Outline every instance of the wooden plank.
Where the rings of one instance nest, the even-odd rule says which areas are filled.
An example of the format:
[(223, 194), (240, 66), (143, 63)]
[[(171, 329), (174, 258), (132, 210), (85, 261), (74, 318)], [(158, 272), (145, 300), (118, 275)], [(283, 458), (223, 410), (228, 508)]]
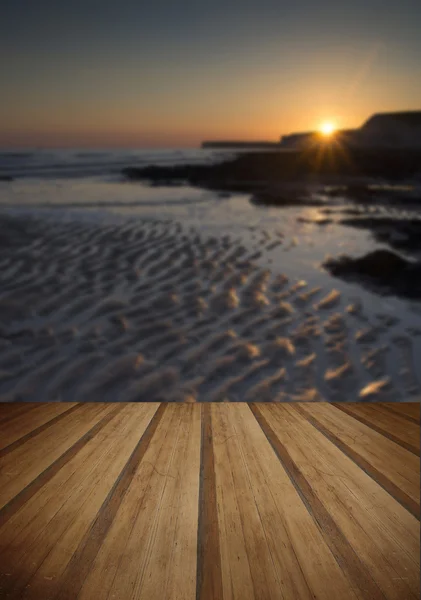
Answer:
[(201, 455), (199, 509), (197, 565), (197, 591), (196, 596), (197, 600), (206, 600), (210, 598), (217, 600), (223, 600), (221, 562), (218, 519), (215, 474), (215, 463), (213, 445), (213, 436), (211, 416), (211, 404), (202, 404), (202, 410)]
[(153, 600), (169, 599), (188, 600), (196, 597), (197, 546), (197, 537), (201, 427), (201, 409), (199, 404), (181, 405), (181, 424), (176, 446), (167, 474), (167, 478), (155, 524), (150, 547), (145, 566), (143, 578), (139, 580), (132, 593), (132, 598), (146, 598)]
[(317, 429), (323, 433), (348, 456), (413, 514), (419, 518), (420, 512), (420, 481), (419, 460), (416, 456), (359, 421), (330, 405), (323, 403), (303, 403), (295, 406)]
[[(334, 535), (339, 535), (358, 558), (362, 567), (359, 574), (353, 569), (349, 574), (355, 577), (354, 584), (359, 587), (369, 584), (368, 578), (363, 582), (360, 578), (366, 572), (387, 599), (419, 598), (419, 524), (415, 517), (409, 513), (384, 490), (307, 421), (294, 407), (284, 404), (275, 406), (260, 404), (258, 410), (263, 416), (278, 439), (283, 460), (287, 459), (297, 484), (316, 509), (317, 520), (318, 502), (329, 516), (335, 528)], [(344, 556), (343, 568), (352, 563), (344, 554), (337, 556), (342, 561)], [(365, 596), (372, 598), (374, 589), (370, 589), (370, 595)], [(319, 526), (324, 527), (323, 518)]]
[[(212, 404), (212, 415), (213, 441), (215, 460), (215, 470), (218, 513), (222, 570), (223, 594), (224, 600), (240, 599), (249, 600), (255, 598), (253, 576), (260, 581), (262, 570), (259, 563), (254, 570), (253, 554), (249, 561), (248, 549), (252, 544), (250, 538), (256, 531), (255, 542), (260, 551), (262, 559), (262, 567), (269, 577), (267, 584), (268, 590), (275, 594), (274, 599), (279, 597), (276, 590), (277, 582), (272, 564), (268, 564), (269, 551), (259, 521), (259, 517), (257, 509), (250, 499), (250, 491), (237, 479), (240, 489), (236, 489), (234, 479), (232, 462), (236, 459), (229, 455), (231, 440), (235, 439), (235, 434), (223, 411), (223, 405)], [(246, 515), (243, 506), (238, 504), (243, 494), (248, 494), (244, 501), (250, 507)], [(249, 520), (253, 530), (244, 526), (245, 517)]]
[(246, 404), (212, 405), (216, 472), (224, 580), (224, 600), (235, 598), (298, 598), (303, 599), (358, 598), (331, 551), (252, 413)]
[(157, 409), (158, 404), (120, 405), (120, 409), (101, 431), (50, 480), (0, 531), (3, 551), (0, 558), (3, 574), (6, 569), (9, 575), (0, 577), (1, 590), (9, 598), (37, 599), (41, 597), (46, 600), (56, 595), (65, 570), (84, 535), (88, 532), (107, 496), (113, 488), (139, 440)]
[(409, 422), (405, 419), (397, 415), (392, 414), (388, 411), (382, 409), (381, 404), (373, 403), (335, 403), (334, 406), (349, 414), (383, 435), (394, 441), (411, 452), (419, 456), (420, 452), (420, 429), (418, 425)]
[[(0, 455), (0, 597), (28, 600), (119, 599), (211, 600), (292, 598), (401, 600), (419, 597), (419, 523), (409, 511), (419, 515), (419, 465), (416, 455), (390, 439), (390, 421), (398, 419), (398, 436), (415, 426), (413, 407), (401, 414), (401, 406), (379, 405), (366, 414), (375, 415), (369, 425), (332, 405), (316, 403), (297, 405), (195, 404), (85, 404), (78, 405), (50, 404), (0, 406), (0, 430), (9, 436)], [(379, 421), (387, 434), (375, 431)]]
[[(105, 590), (104, 599), (109, 597), (113, 582), (117, 579), (122, 587), (122, 596), (127, 592), (129, 598), (139, 571), (145, 562), (152, 525), (165, 482), (165, 477), (176, 441), (180, 422), (180, 416), (176, 404), (167, 407), (149, 444), (141, 463), (137, 466), (129, 488), (125, 492), (124, 496), (118, 507), (112, 523), (104, 538), (92, 563), (92, 567), (82, 587), (78, 599), (89, 599), (95, 596), (97, 588)], [(61, 594), (60, 599), (70, 598), (70, 595)]]
[[(3, 404), (3, 418), (0, 422), (0, 450), (13, 443), (39, 427), (45, 424), (57, 416), (78, 405), (76, 402), (70, 403), (32, 403), (28, 404), (22, 403)], [(9, 410), (12, 408), (20, 408), (20, 410)]]
[(15, 403), (0, 402), (0, 428), (4, 424), (13, 419), (20, 414), (25, 414), (29, 413), (31, 409), (35, 409), (41, 405), (38, 403), (27, 403), (23, 402)]
[(420, 422), (420, 401), (416, 402), (407, 402), (403, 403), (399, 402), (387, 403), (381, 403), (382, 409), (386, 408), (390, 411), (419, 424)]
[(40, 410), (20, 415), (7, 424), (3, 431), (0, 432), (0, 458), (25, 443), (30, 439), (41, 433), (50, 427), (52, 427), (59, 421), (78, 409), (80, 405), (73, 403), (68, 405), (64, 404), (53, 403), (49, 404), (44, 404), (40, 406)]
[(383, 599), (385, 598), (377, 584), (373, 580), (369, 572), (362, 563), (357, 554), (335, 522), (329, 512), (320, 500), (314, 493), (311, 486), (291, 458), (286, 448), (277, 436), (263, 413), (257, 405), (251, 404), (250, 408), (275, 451), (305, 505), (317, 524), (329, 548), (350, 582), (359, 598)]
[[(91, 430), (85, 444), (79, 445), (80, 440), (78, 440), (79, 449), (64, 462), (59, 459), (60, 469), (54, 469), (53, 473), (22, 503), (1, 523), (0, 532), (4, 550), (16, 538), (27, 525), (24, 516), (28, 519), (32, 519), (32, 513), (42, 515), (45, 507), (49, 506), (46, 516), (47, 521), (41, 521), (42, 525), (46, 525), (52, 513), (51, 508), (51, 502), (59, 506), (61, 499), (63, 503), (72, 492), (72, 486), (80, 485), (80, 478), (84, 477), (90, 465), (88, 464), (95, 456), (97, 442), (101, 437), (101, 430), (109, 431), (110, 422), (114, 428), (121, 421), (117, 417), (123, 406), (121, 405), (110, 412)], [(84, 467), (80, 471), (80, 465)]]
[[(190, 424), (189, 442), (179, 470), (177, 474), (181, 492), (179, 500), (177, 524), (173, 541), (174, 552), (172, 558), (173, 564), (167, 565), (168, 576), (164, 598), (185, 599), (196, 598), (197, 556), (197, 542), (199, 510), (199, 498), (201, 443), (201, 405), (191, 405)], [(166, 506), (166, 512), (170, 513), (170, 509)]]
[[(42, 433), (0, 459), (0, 509), (6, 508), (7, 504), (40, 476), (44, 480), (43, 473), (63, 455), (82, 439), (85, 434), (116, 408), (111, 404), (87, 404), (82, 406), (80, 410), (68, 416), (66, 420), (59, 423), (52, 429), (48, 429)], [(2, 516), (0, 511), (0, 524)]]
[[(183, 559), (178, 557), (176, 572), (171, 561), (171, 553), (163, 550), (165, 544), (170, 547), (171, 543), (166, 537), (164, 524), (173, 511), (166, 504), (175, 494), (179, 524), (176, 528), (180, 536), (188, 536), (189, 541), (182, 544), (181, 556), (190, 556), (192, 543), (196, 552), (197, 527), (187, 529), (190, 518), (187, 514), (190, 508), (197, 519), (197, 513), (185, 496), (192, 493), (192, 485), (195, 489), (196, 507), (198, 502), (200, 446), (199, 406), (190, 413), (188, 404), (169, 404), (159, 425), (126, 493), (78, 597), (79, 600), (89, 600), (96, 596), (98, 589), (104, 590), (103, 598), (125, 599), (149, 597), (143, 593), (148, 587), (148, 577), (154, 578), (159, 590), (166, 589), (167, 595), (152, 596), (152, 598), (186, 598), (194, 596), (196, 562), (181, 564)], [(187, 460), (188, 444), (185, 429), (192, 426), (194, 451), (191, 459), (196, 466), (196, 472), (189, 473), (186, 480), (183, 475), (189, 467), (190, 458)], [(149, 561), (149, 556), (152, 551), (157, 558), (153, 566)], [(170, 581), (178, 582), (173, 592), (169, 589)], [(174, 535), (174, 526), (172, 526), (170, 535)]]

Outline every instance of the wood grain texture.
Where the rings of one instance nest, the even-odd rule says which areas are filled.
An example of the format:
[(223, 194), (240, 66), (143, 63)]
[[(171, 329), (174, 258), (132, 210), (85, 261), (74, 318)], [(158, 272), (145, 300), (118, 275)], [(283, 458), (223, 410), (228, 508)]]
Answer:
[(382, 407), (381, 404), (378, 405), (374, 403), (369, 404), (361, 403), (335, 403), (336, 407), (347, 413), (408, 450), (418, 456), (420, 455), (420, 444), (419, 425), (409, 422), (401, 415), (391, 413), (391, 411)]
[(202, 404), (119, 403), (115, 404), (0, 404), (0, 537), (0, 598), (31, 600), (162, 600), (274, 600), (281, 599), (410, 600), (419, 596), (419, 465), (415, 433), (419, 434), (419, 408), (414, 404), (346, 404), (346, 408), (324, 403), (276, 404)]
[(158, 408), (154, 403), (148, 412), (139, 412), (139, 405), (135, 405), (138, 409), (137, 419), (132, 419), (134, 423), (134, 439), (136, 443), (123, 468), (119, 473), (107, 495), (90, 528), (79, 541), (78, 545), (66, 568), (62, 579), (59, 583), (58, 591), (54, 598), (72, 598), (77, 597), (93, 564), (113, 522), (116, 514), (132, 481), (137, 468), (149, 447), (154, 434), (161, 421), (166, 406), (162, 405)]
[[(330, 516), (330, 526), (335, 526), (335, 538), (341, 535), (343, 542), (340, 549), (340, 558), (351, 565), (351, 551), (359, 559), (354, 564), (354, 584), (365, 590), (371, 579), (385, 597), (397, 600), (404, 598), (418, 598), (419, 592), (419, 560), (418, 521), (352, 461), (318, 431), (299, 413), (288, 405), (265, 405), (259, 409), (267, 419), (276, 436), (287, 452), (300, 478), (300, 484), (310, 487), (312, 495)], [(372, 586), (370, 593), (373, 597), (380, 597)], [(307, 488), (306, 495), (310, 492)]]
[[(116, 412), (103, 429), (84, 446), (38, 494), (18, 512), (2, 531), (2, 548), (1, 561), (10, 573), (17, 572), (20, 576), (0, 579), (0, 583), (10, 598), (52, 598), (58, 580), (63, 579), (66, 566), (76, 554), (81, 536), (88, 531), (107, 495), (118, 480), (124, 466), (130, 462), (130, 455), (147, 423), (157, 409), (157, 404), (144, 407), (137, 405), (126, 405)], [(72, 580), (73, 590), (77, 580), (75, 576)], [(71, 487), (71, 494), (68, 493), (68, 483)], [(64, 479), (67, 485), (62, 486)]]
[(398, 415), (411, 421), (418, 424), (420, 423), (420, 402), (407, 402), (398, 404), (394, 403), (382, 403), (382, 408), (393, 412), (393, 414)]
[(6, 425), (0, 428), (0, 458), (9, 453), (30, 439), (41, 433), (50, 427), (52, 427), (61, 420), (76, 410), (80, 409), (80, 405), (73, 403), (65, 404), (51, 403), (43, 410), (44, 407), (39, 407), (39, 410), (16, 417)]
[(396, 499), (419, 519), (420, 513), (420, 480), (418, 468), (419, 460), (415, 455), (352, 417), (321, 403), (312, 403), (296, 407), (307, 419), (311, 423), (385, 489)]
[[(111, 405), (104, 411), (93, 414), (85, 413), (86, 419), (79, 431), (79, 438), (74, 439), (70, 438), (70, 442), (74, 441), (74, 443), (68, 443), (62, 454), (55, 452), (50, 456), (41, 455), (38, 463), (31, 461), (32, 457), (25, 461), (25, 453), (19, 450), (26, 449), (28, 443), (4, 458), (8, 459), (4, 466), (5, 459), (0, 460), (0, 472), (1, 482), (7, 494), (6, 501), (0, 508), (0, 527), (27, 502), (74, 456), (108, 423), (119, 410), (118, 406)], [(12, 482), (12, 494), (7, 488), (8, 482)], [(23, 459), (18, 465), (17, 460), (23, 455)], [(32, 451), (32, 444), (28, 451)], [(28, 470), (28, 463), (32, 468)]]
[(293, 458), (273, 425), (273, 421), (263, 406), (252, 405), (251, 408), (255, 416), (285, 469), (307, 509), (317, 524), (327, 544), (336, 560), (343, 570), (358, 598), (366, 598), (381, 599), (385, 597), (378, 585), (373, 579), (369, 570), (362, 562), (358, 554), (350, 544), (345, 534), (338, 526), (330, 511), (323, 503)]
[(43, 412), (45, 405), (36, 403), (4, 403), (0, 402), (0, 428), (4, 424), (10, 421), (20, 414), (28, 415), (32, 409), (38, 408), (41, 412)]
[(211, 410), (211, 404), (202, 405), (201, 457), (199, 509), (198, 522), (198, 549), (197, 572), (197, 600), (206, 600), (210, 598), (217, 600), (223, 600), (220, 541), (218, 519), (215, 473), (215, 462), (213, 442), (213, 432)]
[(319, 529), (263, 431), (247, 405), (243, 404), (227, 405), (215, 405), (211, 408), (215, 416), (214, 435), (217, 485), (219, 498), (218, 507), (222, 540), (224, 573), (224, 598), (301, 598), (310, 599), (316, 597), (321, 599), (358, 597), (325, 541)]
[[(193, 544), (196, 558), (200, 451), (200, 407), (180, 404), (169, 404), (129, 487), (80, 594), (81, 599), (91, 599), (96, 590), (104, 586), (109, 591), (103, 598), (190, 598), (195, 595), (196, 583), (196, 559), (185, 562), (178, 556), (177, 571), (172, 556), (173, 550), (181, 551), (181, 557), (188, 556)], [(195, 468), (186, 481), (182, 474), (189, 468), (190, 458)], [(175, 537), (176, 533), (188, 538), (182, 543)], [(179, 582), (176, 587), (170, 588), (173, 581)], [(190, 525), (193, 516), (195, 527)]]

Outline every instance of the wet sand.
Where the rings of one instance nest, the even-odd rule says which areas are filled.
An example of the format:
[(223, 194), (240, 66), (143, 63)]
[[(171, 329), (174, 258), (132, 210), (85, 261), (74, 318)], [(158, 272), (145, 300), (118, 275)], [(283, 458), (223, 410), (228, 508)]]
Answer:
[(419, 393), (420, 375), (416, 372), (413, 339), (421, 332), (395, 334), (393, 314), (385, 314), (372, 323), (360, 302), (350, 303), (338, 289), (311, 285), (303, 280), (287, 278), (278, 261), (272, 270), (261, 267), (258, 259), (286, 245), (283, 236), (256, 230), (253, 244), (244, 244), (233, 235), (208, 235), (175, 219), (159, 220), (137, 218), (125, 223), (64, 222), (25, 217), (1, 217), (2, 231), (6, 231), (0, 262), (0, 401), (301, 401), (402, 400)]

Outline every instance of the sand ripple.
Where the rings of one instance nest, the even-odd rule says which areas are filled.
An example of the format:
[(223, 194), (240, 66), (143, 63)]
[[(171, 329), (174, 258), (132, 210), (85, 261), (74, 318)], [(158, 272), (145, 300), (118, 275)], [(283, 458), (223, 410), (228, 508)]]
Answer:
[[(20, 239), (2, 252), (0, 276), (0, 400), (5, 401), (122, 401), (285, 400), (348, 400), (378, 398), (397, 399), (419, 392), (420, 384), (411, 335), (403, 335), (390, 341), (388, 334), (397, 321), (391, 314), (379, 314), (376, 323), (369, 323), (359, 300), (347, 305), (337, 290), (323, 290), (285, 276), (279, 263), (272, 272), (258, 265), (261, 255), (281, 244), (267, 234), (250, 247), (230, 236), (207, 237), (176, 222), (143, 220), (111, 225), (90, 222), (35, 220), (28, 222), (18, 218)], [(394, 376), (386, 378), (392, 362), (394, 366)]]

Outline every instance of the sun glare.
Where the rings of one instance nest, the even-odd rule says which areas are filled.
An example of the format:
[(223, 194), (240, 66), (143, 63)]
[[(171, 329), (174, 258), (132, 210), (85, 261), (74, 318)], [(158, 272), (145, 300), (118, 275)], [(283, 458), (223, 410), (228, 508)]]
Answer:
[(334, 133), (336, 128), (332, 122), (325, 122), (321, 124), (320, 129), (321, 134), (325, 136), (330, 136)]

